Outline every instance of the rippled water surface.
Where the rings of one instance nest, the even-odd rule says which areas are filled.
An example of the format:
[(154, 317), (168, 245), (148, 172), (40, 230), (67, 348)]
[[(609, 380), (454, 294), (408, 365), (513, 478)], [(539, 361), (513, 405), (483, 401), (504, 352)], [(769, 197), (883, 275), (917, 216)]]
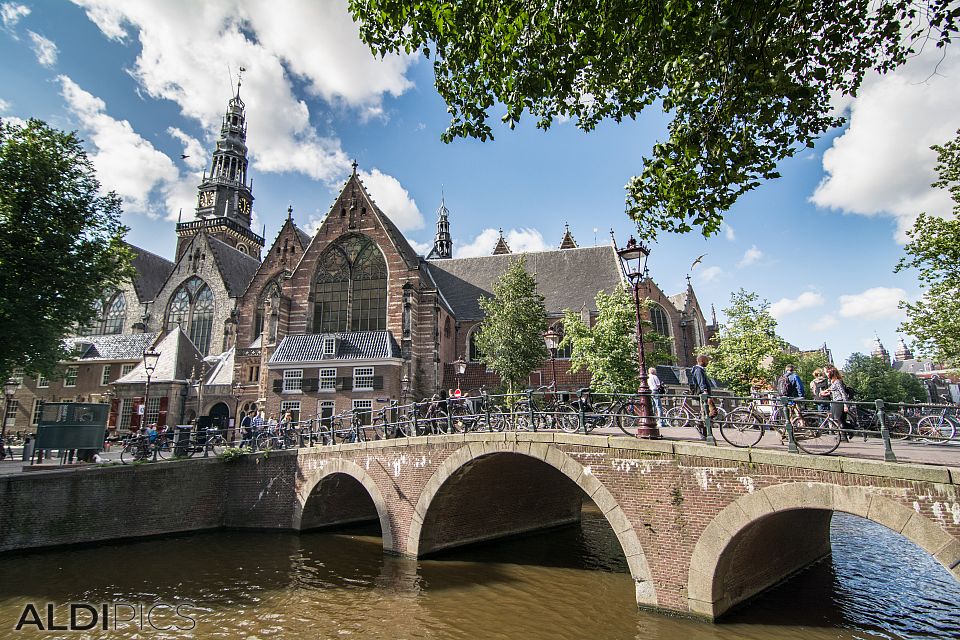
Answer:
[(715, 625), (636, 610), (633, 586), (615, 538), (603, 519), (587, 512), (582, 526), (447, 554), (436, 559), (412, 561), (382, 555), (378, 529), (296, 535), (284, 533), (220, 532), (0, 558), (0, 638), (53, 637), (49, 634), (11, 631), (26, 603), (193, 601), (197, 627), (191, 632), (133, 632), (129, 626), (115, 633), (89, 637), (191, 638), (518, 638), (559, 640), (589, 638), (679, 638), (683, 640), (750, 638), (782, 639), (960, 637), (960, 585), (922, 550), (880, 526), (851, 516), (834, 516), (833, 556)]

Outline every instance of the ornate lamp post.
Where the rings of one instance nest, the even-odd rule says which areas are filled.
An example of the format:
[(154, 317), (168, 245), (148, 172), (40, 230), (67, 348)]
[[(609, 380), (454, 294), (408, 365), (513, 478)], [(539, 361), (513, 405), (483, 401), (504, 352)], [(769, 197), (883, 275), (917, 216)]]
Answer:
[(155, 371), (161, 353), (148, 348), (143, 351), (142, 357), (146, 378), (143, 412), (143, 420), (141, 424), (141, 428), (146, 428), (147, 424), (143, 424), (146, 420), (149, 401), (150, 387), (152, 375)]
[(545, 345), (550, 355), (552, 372), (552, 384), (555, 394), (557, 390), (556, 358), (561, 337), (551, 326), (543, 335)]
[(458, 392), (461, 388), (461, 377), (466, 373), (467, 364), (462, 353), (454, 363), (453, 362), (456, 375), (457, 388)]
[(638, 387), (639, 401), (639, 427), (637, 431), (637, 437), (654, 438), (660, 438), (660, 433), (653, 415), (651, 398), (644, 352), (640, 298), (640, 287), (646, 268), (646, 263), (650, 252), (648, 247), (641, 242), (639, 244), (631, 235), (625, 246), (616, 251), (623, 264), (626, 276), (632, 288), (635, 306), (637, 351), (639, 371), (639, 383)]
[(10, 404), (16, 391), (20, 384), (16, 380), (11, 378), (6, 381), (3, 386), (5, 401), (3, 413), (2, 424), (0, 427), (0, 446), (5, 446), (5, 438), (7, 423), (7, 417)]
[(233, 431), (231, 435), (231, 442), (236, 438), (236, 432), (240, 425), (241, 415), (240, 417), (239, 407), (243, 392), (243, 385), (237, 380), (232, 386), (233, 395), (235, 399), (235, 406)]

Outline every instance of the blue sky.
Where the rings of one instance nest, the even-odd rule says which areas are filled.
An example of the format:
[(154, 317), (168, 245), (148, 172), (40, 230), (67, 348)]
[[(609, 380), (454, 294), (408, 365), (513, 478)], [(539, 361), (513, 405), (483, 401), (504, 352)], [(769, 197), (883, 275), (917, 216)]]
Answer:
[[(489, 253), (502, 226), (514, 250), (556, 247), (567, 222), (580, 246), (608, 242), (611, 227), (622, 242), (633, 228), (624, 211), (624, 186), (654, 142), (665, 135), (665, 116), (654, 109), (625, 125), (606, 124), (586, 135), (567, 121), (544, 133), (525, 120), (515, 131), (497, 130), (494, 142), (438, 141), (447, 123), (446, 107), (434, 89), (431, 64), (412, 56), (375, 60), (358, 40), (344, 1), (172, 0), (0, 1), (0, 118), (41, 118), (60, 128), (81, 132), (105, 187), (122, 193), (130, 242), (170, 258), (175, 247), (174, 220), (192, 216), (198, 184), (240, 65), (246, 68), (241, 94), (247, 105), (256, 219), (271, 242), (291, 203), (297, 223), (310, 229), (326, 214), (355, 157), (373, 197), (419, 248), (429, 245), (442, 192), (449, 210), (457, 255)], [(919, 210), (945, 215), (951, 210), (947, 194), (930, 188), (936, 156), (928, 146), (949, 139), (960, 126), (960, 65), (955, 51), (936, 67), (940, 52), (925, 52), (896, 74), (868, 79), (858, 97), (835, 102), (849, 117), (848, 125), (780, 166), (783, 176), (744, 197), (727, 216), (729, 226), (710, 240), (697, 235), (661, 237), (648, 262), (654, 278), (667, 293), (680, 292), (694, 257), (708, 254), (691, 275), (702, 307), (722, 310), (737, 287), (755, 291), (772, 303), (784, 338), (805, 349), (827, 342), (838, 360), (868, 348), (876, 332), (892, 352), (901, 315), (896, 300), (920, 295), (913, 274), (891, 273), (902, 252), (903, 233)]]

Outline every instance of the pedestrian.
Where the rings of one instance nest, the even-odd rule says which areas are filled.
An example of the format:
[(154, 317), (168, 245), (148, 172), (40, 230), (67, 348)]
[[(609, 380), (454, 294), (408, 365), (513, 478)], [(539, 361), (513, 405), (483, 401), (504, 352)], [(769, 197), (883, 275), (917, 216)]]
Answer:
[(252, 422), (256, 412), (252, 410), (245, 413), (240, 423), (242, 438), (239, 446), (250, 446), (252, 439)]
[(712, 383), (706, 371), (706, 367), (709, 363), (709, 357), (705, 355), (698, 355), (696, 358), (696, 365), (690, 370), (690, 379), (689, 383), (692, 391), (696, 393), (707, 395), (708, 416), (714, 419), (717, 415), (717, 409), (714, 401), (711, 396), (712, 388)]
[(663, 395), (665, 390), (662, 382), (658, 376), (655, 367), (648, 368), (648, 385), (651, 391), (651, 396), (658, 421), (661, 428), (666, 427), (667, 425), (664, 415), (662, 400)]
[(794, 365), (788, 364), (785, 368), (783, 373), (777, 381), (777, 388), (778, 394), (782, 397), (804, 399), (804, 383), (795, 371)]
[[(811, 396), (816, 399), (823, 399), (823, 392), (829, 388), (829, 382), (826, 377), (822, 368), (816, 368), (813, 372), (813, 379), (810, 384)], [(821, 402), (817, 404), (817, 409), (820, 411), (825, 411), (829, 410), (829, 404)]]
[(829, 397), (832, 401), (830, 405), (831, 417), (839, 423), (842, 429), (848, 429), (848, 424), (847, 420), (849, 409), (845, 403), (850, 400), (848, 391), (843, 381), (842, 373), (834, 367), (828, 367), (826, 371), (829, 383), (829, 387), (820, 394), (824, 397)]

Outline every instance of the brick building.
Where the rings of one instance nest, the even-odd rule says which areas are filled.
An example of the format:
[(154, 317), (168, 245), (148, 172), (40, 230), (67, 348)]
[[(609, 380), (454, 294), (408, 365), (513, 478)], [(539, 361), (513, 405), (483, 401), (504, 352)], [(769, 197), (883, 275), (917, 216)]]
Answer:
[[(99, 317), (76, 344), (123, 344), (124, 359), (105, 359), (99, 346), (62, 365), (65, 378), (91, 379), (75, 392), (25, 383), (6, 419), (12, 428), (35, 422), (38, 402), (63, 398), (112, 401), (111, 424), (120, 429), (139, 424), (143, 412), (149, 420), (177, 424), (208, 415), (226, 427), (239, 409), (262, 408), (272, 415), (287, 411), (304, 418), (378, 406), (379, 398), (419, 399), (456, 385), (453, 363), (462, 354), (469, 363), (460, 385), (466, 390), (497, 386), (498, 378), (479, 362), (473, 336), (482, 318), (478, 298), (492, 295), (493, 284), (515, 257), (502, 234), (488, 256), (454, 258), (449, 209), (441, 202), (434, 245), (428, 256), (420, 256), (365, 188), (355, 167), (313, 236), (296, 227), (291, 209), (269, 248), (251, 228), (253, 193), (248, 177), (245, 112), (238, 88), (225, 113), (210, 169), (199, 184), (195, 219), (176, 224), (177, 246), (173, 262), (133, 246), (136, 276), (120, 290), (107, 292), (98, 306)], [(595, 293), (623, 286), (625, 279), (613, 240), (605, 246), (579, 247), (567, 228), (557, 249), (522, 254), (544, 297), (550, 321), (557, 329), (565, 309), (577, 310), (586, 322), (596, 320)], [(650, 277), (642, 285), (653, 304), (648, 316), (656, 331), (671, 339), (677, 366), (690, 366), (694, 350), (708, 341), (716, 323), (708, 324), (690, 284), (678, 295), (668, 297)], [(161, 365), (153, 375), (148, 406), (142, 409), (146, 378), (139, 357), (147, 346), (161, 352)], [(567, 354), (560, 352), (557, 364), (559, 386), (573, 388), (589, 383), (588, 373), (569, 374)], [(549, 362), (531, 376), (531, 384), (549, 383), (552, 369)], [(666, 370), (665, 383), (677, 380)]]

